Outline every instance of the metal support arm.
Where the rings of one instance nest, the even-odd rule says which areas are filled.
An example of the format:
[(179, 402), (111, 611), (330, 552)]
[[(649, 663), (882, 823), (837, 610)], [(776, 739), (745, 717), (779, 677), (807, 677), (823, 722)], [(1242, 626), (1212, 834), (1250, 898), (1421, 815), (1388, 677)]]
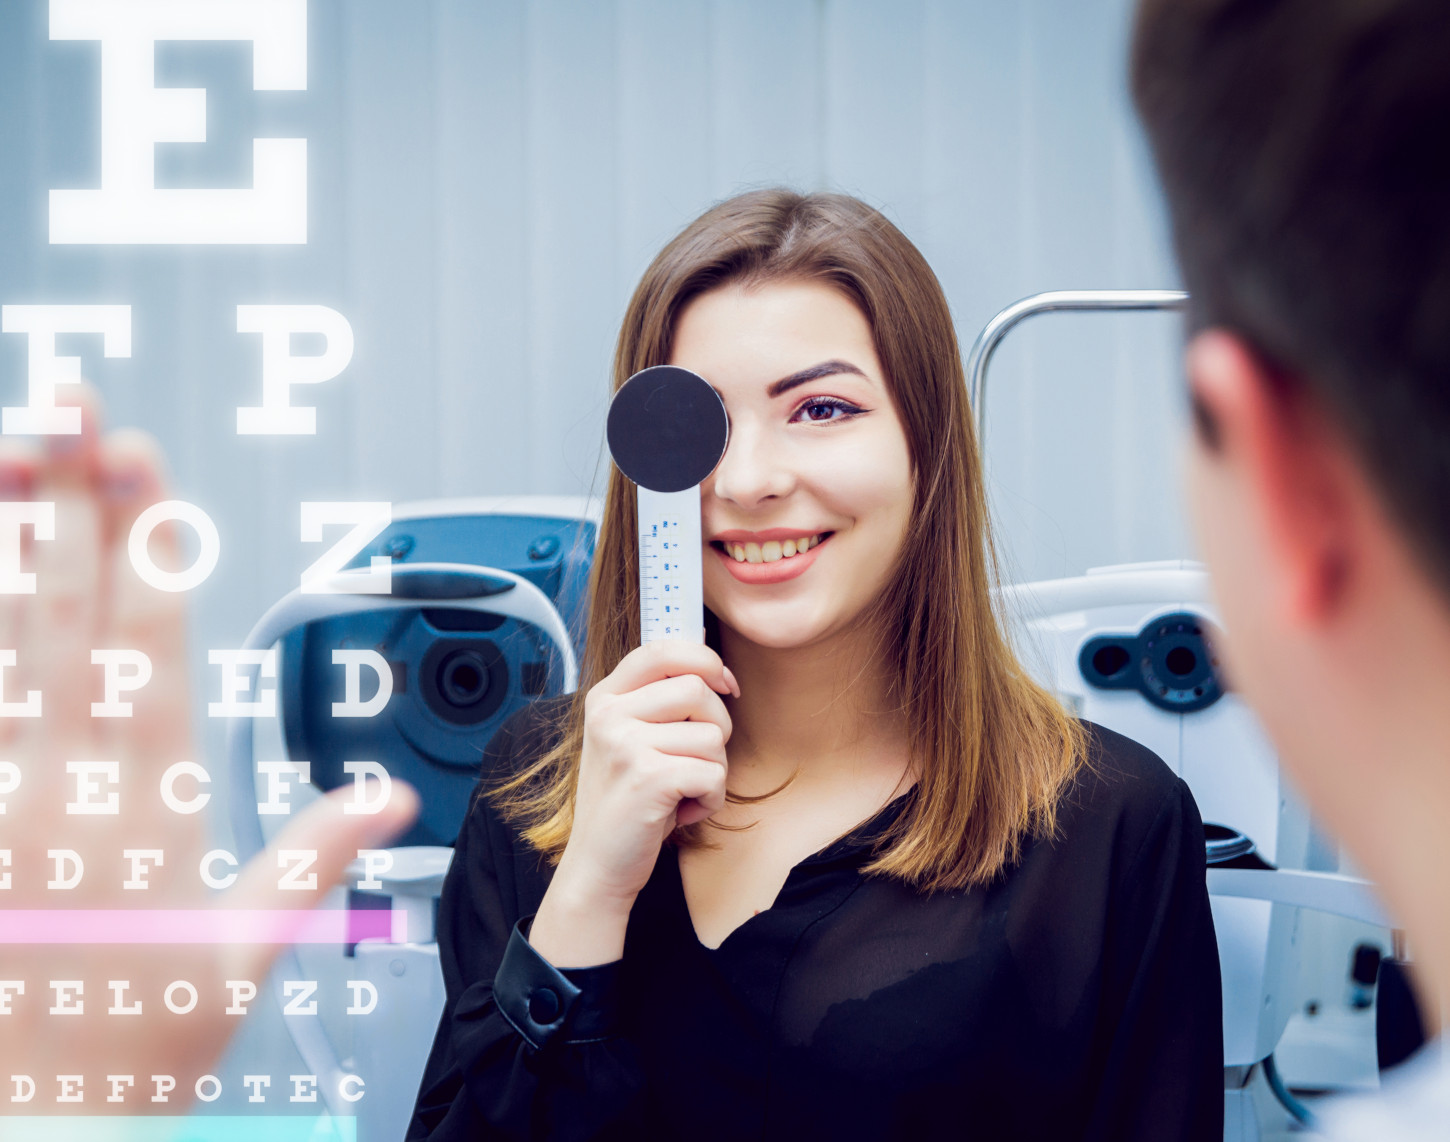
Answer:
[(1181, 310), (1189, 297), (1182, 291), (1160, 290), (1071, 290), (1039, 293), (1022, 299), (1004, 309), (988, 322), (971, 348), (967, 364), (968, 395), (975, 417), (979, 449), (985, 433), (985, 406), (987, 369), (1000, 342), (1007, 333), (1026, 318), (1042, 313), (1064, 311), (1102, 311)]

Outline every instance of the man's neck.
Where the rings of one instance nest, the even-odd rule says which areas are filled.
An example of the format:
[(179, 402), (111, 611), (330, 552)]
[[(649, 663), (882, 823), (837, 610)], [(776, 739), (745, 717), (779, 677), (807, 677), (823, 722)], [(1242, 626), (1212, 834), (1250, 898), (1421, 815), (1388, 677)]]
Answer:
[(1450, 1001), (1450, 610), (1423, 579), (1382, 584), (1372, 605), (1363, 606), (1323, 647), (1324, 666), (1315, 677), (1317, 693), (1293, 726), (1293, 772), (1309, 792), (1315, 808), (1378, 887), (1395, 922), (1406, 931), (1426, 1019), (1437, 1023), (1441, 1006)]

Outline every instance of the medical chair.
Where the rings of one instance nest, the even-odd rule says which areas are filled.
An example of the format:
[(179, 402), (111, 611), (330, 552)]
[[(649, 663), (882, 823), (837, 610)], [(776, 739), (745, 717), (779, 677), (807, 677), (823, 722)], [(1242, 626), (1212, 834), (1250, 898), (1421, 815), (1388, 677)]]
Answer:
[[(368, 939), (338, 948), (335, 969), (374, 985), (377, 1009), (350, 1020), (352, 1050), (341, 1058), (320, 1016), (285, 1016), (286, 1026), (332, 1117), (355, 1117), (359, 1142), (394, 1142), (405, 1133), (445, 997), (435, 935), (436, 904), (488, 741), (509, 715), (536, 698), (572, 691), (577, 685), (578, 650), (571, 632), (584, 629), (586, 580), (597, 527), (597, 512), (582, 498), (522, 496), (398, 505), (388, 527), (319, 593), (292, 592), (263, 615), (246, 640), (245, 649), (276, 655), (262, 676), (275, 672), (287, 759), (308, 766), (302, 778), (325, 790), (354, 782), (346, 763), (373, 760), (417, 788), (422, 806), (416, 822), (389, 852), (392, 867), (376, 874), (378, 888), (348, 891), (350, 909), (385, 909), (405, 920), (398, 942)], [(228, 725), (232, 823), (240, 861), (247, 861), (264, 847), (252, 718), (236, 718)], [(379, 556), (391, 560), (389, 594), (358, 594), (359, 579)], [(365, 708), (387, 682), (392, 689), (371, 716), (334, 717), (334, 704), (349, 699)], [(350, 1072), (365, 1080), (365, 1101), (352, 1106), (339, 1095), (339, 1081)], [(277, 978), (311, 978), (295, 948), (279, 958)], [(337, 651), (371, 652), (372, 672), (337, 660)], [(361, 860), (348, 871), (351, 886), (367, 875)], [(357, 670), (355, 692), (349, 696), (346, 670)]]
[[(1220, 626), (1203, 566), (1183, 560), (1092, 569), (1080, 577), (1013, 585), (996, 595), (1025, 667), (1057, 694), (1075, 714), (1123, 734), (1152, 749), (1189, 785), (1205, 822), (1210, 896), (1221, 963), (1224, 1014), (1226, 1142), (1254, 1142), (1260, 1137), (1259, 1120), (1247, 1083), (1258, 1065), (1292, 1114), (1303, 1114), (1277, 1081), (1272, 1056), (1290, 1017), (1299, 965), (1298, 909), (1311, 908), (1386, 927), (1390, 924), (1366, 881), (1308, 869), (1310, 815), (1282, 778), (1272, 747), (1243, 701), (1221, 686), (1211, 638)], [(1049, 312), (1114, 312), (1180, 309), (1187, 295), (1169, 291), (1076, 291), (1036, 294), (1004, 310), (985, 327), (968, 357), (968, 382), (980, 440), (985, 438), (985, 385), (991, 357), (1005, 334), (1028, 317)]]

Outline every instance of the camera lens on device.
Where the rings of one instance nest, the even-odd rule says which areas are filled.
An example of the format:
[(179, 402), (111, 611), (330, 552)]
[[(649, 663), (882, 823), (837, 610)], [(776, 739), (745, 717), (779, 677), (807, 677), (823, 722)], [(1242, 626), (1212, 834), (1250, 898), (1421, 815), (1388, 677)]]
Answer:
[(440, 667), (439, 688), (446, 701), (455, 707), (464, 708), (475, 704), (485, 696), (489, 688), (489, 674), (487, 665), (480, 654), (473, 650), (459, 650), (448, 656)]
[(508, 666), (497, 644), (492, 639), (473, 637), (437, 638), (425, 653), (419, 671), (419, 692), (427, 708), (440, 719), (455, 726), (475, 726), (487, 721), (504, 705), (511, 689)]

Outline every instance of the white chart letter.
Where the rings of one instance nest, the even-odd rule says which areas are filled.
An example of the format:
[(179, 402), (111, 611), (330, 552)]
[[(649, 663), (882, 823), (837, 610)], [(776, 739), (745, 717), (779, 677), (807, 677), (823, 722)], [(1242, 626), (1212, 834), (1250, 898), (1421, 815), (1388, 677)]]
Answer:
[(56, 407), (55, 390), (58, 384), (77, 383), (82, 379), (80, 357), (56, 355), (55, 335), (80, 333), (103, 334), (103, 354), (110, 359), (131, 357), (131, 311), (128, 305), (6, 305), (0, 308), (0, 329), (7, 333), (28, 334), (28, 405), (4, 407), (0, 427), (4, 434), (76, 435), (81, 433), (82, 412), (78, 406)]
[(119, 700), (122, 693), (142, 689), (152, 676), (152, 663), (143, 651), (128, 649), (92, 649), (90, 662), (104, 667), (104, 701), (91, 704), (91, 717), (132, 717), (133, 704)]
[[(55, 876), (46, 884), (48, 890), (70, 890), (78, 886), (84, 876), (84, 864), (78, 852), (68, 849), (52, 849), (47, 851), (47, 858), (55, 860)], [(68, 864), (70, 869), (66, 870)]]
[(246, 1015), (246, 1005), (255, 999), (257, 994), (257, 987), (254, 982), (243, 980), (227, 980), (225, 986), (232, 992), (232, 1002), (224, 1012), (229, 1015)]
[(158, 189), (155, 184), (155, 143), (200, 143), (206, 140), (206, 90), (155, 87), (154, 60), (156, 41), (252, 41), (254, 91), (306, 90), (307, 78), (307, 0), (50, 0), (51, 40), (101, 40), (100, 189), (51, 189), (50, 194), (50, 242), (54, 244), (305, 243), (307, 215), (307, 142), (301, 138), (253, 139), (253, 187), (249, 189)]
[(352, 530), (302, 573), (300, 593), (351, 593), (390, 594), (392, 559), (386, 556), (372, 556), (369, 569), (343, 570), (344, 565), (356, 556), (391, 523), (391, 502), (301, 502), (301, 539), (305, 542), (321, 542), (326, 524), (353, 524)]
[[(352, 800), (344, 805), (344, 815), (373, 815), (381, 811), (389, 802), (391, 791), (391, 777), (381, 763), (371, 761), (350, 761), (343, 764), (344, 771), (354, 776), (354, 795)], [(366, 782), (368, 777), (377, 778), (380, 787), (370, 801), (366, 796), (367, 789)]]
[(15, 502), (0, 502), (0, 594), (35, 594), (37, 590), (36, 574), (21, 570), (21, 526), (31, 525), (35, 541), (53, 541), (55, 537), (55, 503), (48, 501), (19, 501)]
[[(12, 649), (0, 649), (0, 717), (40, 717), (42, 710), (42, 693), (37, 690), (28, 690), (25, 702), (4, 701), (4, 668), (17, 665), (17, 651)], [(334, 704), (334, 716), (338, 716)]]
[(391, 852), (385, 849), (360, 849), (357, 854), (363, 863), (363, 878), (358, 881), (356, 887), (359, 890), (371, 889), (380, 890), (384, 887), (379, 874), (391, 871), (394, 864), (394, 858)]
[(119, 815), (119, 793), (112, 788), (103, 802), (95, 799), (102, 789), (96, 778), (101, 776), (111, 785), (118, 785), (120, 778), (120, 763), (115, 761), (97, 762), (74, 761), (66, 763), (66, 771), (77, 776), (76, 800), (66, 804), (66, 814), (83, 815)]
[[(20, 787), (22, 777), (20, 769), (16, 763), (7, 761), (0, 761), (0, 797), (13, 792)], [(0, 814), (4, 814), (6, 810), (5, 802), (0, 799)]]
[(283, 1010), (283, 1015), (317, 1015), (317, 1001), (309, 999), (317, 990), (317, 981), (313, 980), (284, 980), (283, 996), (290, 997)]
[(107, 985), (113, 990), (114, 1002), (108, 1010), (108, 1015), (142, 1015), (142, 1003), (139, 999), (127, 1006), (123, 1002), (126, 991), (131, 987), (130, 980), (110, 980)]
[[(322, 383), (339, 375), (349, 365), (354, 349), (353, 332), (345, 317), (334, 309), (319, 305), (238, 305), (237, 310), (237, 332), (262, 334), (262, 406), (237, 407), (237, 434), (242, 435), (311, 435), (316, 433), (316, 408), (291, 406), (290, 386)], [(319, 355), (292, 356), (290, 343), (293, 333), (321, 333), (325, 339), (325, 351)]]
[(0, 1015), (8, 1015), (13, 1013), (10, 1004), (13, 995), (23, 995), (25, 991), (25, 980), (0, 980)]
[[(392, 693), (393, 685), (392, 669), (382, 654), (372, 649), (333, 649), (331, 662), (345, 666), (345, 696), (343, 702), (332, 704), (332, 717), (373, 717), (383, 710)], [(363, 666), (369, 667), (378, 679), (376, 693), (365, 702), (361, 699), (361, 670)]]
[(149, 886), (146, 880), (146, 873), (153, 867), (162, 867), (164, 863), (164, 849), (123, 849), (123, 858), (131, 862), (130, 877), (123, 884), (123, 890), (146, 890)]
[(271, 1075), (243, 1075), (243, 1084), (252, 1088), (252, 1092), (248, 1098), (248, 1102), (265, 1102), (265, 1097), (261, 1092), (263, 1088), (271, 1086)]
[(308, 891), (317, 889), (317, 872), (310, 872), (304, 881), (300, 876), (314, 865), (317, 857), (317, 850), (278, 850), (278, 867), (286, 870), (278, 881), (278, 890), (293, 890)]
[[(375, 1009), (379, 998), (376, 986), (368, 980), (348, 980), (345, 985), (353, 992), (353, 999), (351, 1005), (347, 1008), (345, 1013), (350, 1016), (371, 1014)], [(366, 992), (367, 997), (366, 1002), (363, 997)]]
[(284, 761), (256, 761), (256, 770), (266, 778), (267, 800), (258, 803), (258, 813), (264, 815), (290, 815), (291, 803), (282, 801), (283, 795), (287, 792), (285, 778), (294, 776), (300, 785), (310, 781), (310, 762)]
[(74, 980), (52, 980), (49, 985), (55, 993), (56, 1001), (48, 1011), (53, 1015), (81, 1015), (84, 1011), (84, 1001), (79, 998), (83, 993), (84, 981)]
[(135, 1080), (134, 1075), (107, 1075), (107, 1080), (111, 1085), (112, 1094), (107, 1097), (106, 1102), (124, 1102), (124, 1097), (121, 1091), (123, 1086), (134, 1086)]
[[(222, 666), (222, 701), (208, 703), (209, 717), (274, 717), (276, 713), (276, 687), (264, 689), (260, 686), (261, 679), (277, 679), (277, 652), (275, 647), (265, 650), (243, 650), (211, 649), (208, 656), (209, 664)], [(252, 690), (251, 680), (238, 668), (244, 665), (260, 665), (258, 680), (258, 701), (243, 702), (240, 696)]]
[[(216, 567), (220, 552), (220, 538), (215, 524), (201, 508), (185, 501), (171, 500), (155, 504), (142, 511), (134, 522), (128, 538), (128, 553), (134, 569), (140, 578), (154, 589), (170, 592), (183, 592), (194, 588), (206, 580)], [(153, 530), (168, 521), (182, 522), (191, 526), (197, 534), (200, 546), (195, 562), (185, 570), (176, 572), (162, 571), (151, 559), (147, 546)]]
[(199, 784), (210, 784), (210, 778), (206, 768), (195, 762), (183, 761), (175, 763), (166, 770), (161, 779), (160, 791), (163, 802), (172, 811), (178, 814), (187, 815), (199, 812), (209, 801), (211, 794), (207, 792), (199, 792), (189, 800), (183, 800), (176, 795), (175, 782), (180, 776), (187, 775), (194, 777)]
[(207, 887), (217, 890), (223, 890), (230, 887), (237, 880), (237, 873), (234, 871), (220, 877), (213, 876), (211, 870), (213, 864), (219, 861), (229, 864), (232, 869), (239, 867), (235, 856), (226, 850), (217, 849), (210, 851), (201, 858), (199, 871), (202, 880)]

